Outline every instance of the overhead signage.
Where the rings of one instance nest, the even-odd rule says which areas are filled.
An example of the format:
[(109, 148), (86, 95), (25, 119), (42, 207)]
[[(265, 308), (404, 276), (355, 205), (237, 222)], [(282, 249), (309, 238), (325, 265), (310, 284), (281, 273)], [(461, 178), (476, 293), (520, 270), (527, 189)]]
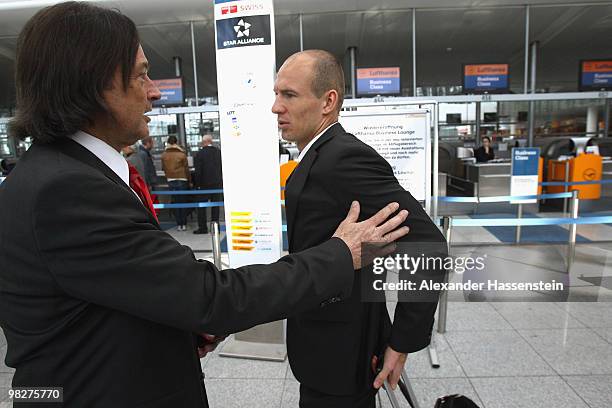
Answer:
[[(512, 148), (512, 163), (510, 193), (511, 196), (529, 196), (538, 194), (539, 166), (540, 148)], [(515, 200), (510, 202), (514, 204), (525, 203), (536, 203), (536, 199), (530, 200)]]
[(612, 90), (612, 59), (608, 60), (588, 60), (580, 62), (580, 81), (579, 90), (585, 91)]
[(184, 103), (182, 78), (173, 78), (169, 79), (152, 80), (152, 81), (160, 91), (161, 95), (160, 99), (153, 102), (153, 107), (166, 106), (172, 106), (181, 105)]
[(385, 95), (400, 95), (400, 67), (387, 67), (385, 68), (360, 68), (356, 70), (357, 88), (357, 95), (360, 96)]
[(487, 93), (504, 92), (509, 90), (509, 64), (464, 64), (463, 69), (463, 88), (465, 93)]

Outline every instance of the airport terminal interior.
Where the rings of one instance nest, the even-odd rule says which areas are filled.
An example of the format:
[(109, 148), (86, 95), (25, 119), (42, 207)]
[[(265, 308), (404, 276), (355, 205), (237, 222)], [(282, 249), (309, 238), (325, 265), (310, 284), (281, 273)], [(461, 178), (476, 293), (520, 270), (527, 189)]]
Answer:
[[(425, 193), (422, 203), (446, 236), (454, 256), (484, 254), (497, 271), (517, 279), (540, 276), (566, 284), (561, 294), (535, 290), (505, 297), (491, 293), (449, 293), (437, 315), (431, 347), (408, 356), (405, 376), (415, 399), (413, 407), (431, 408), (441, 395), (464, 394), (482, 408), (612, 408), (612, 124), (610, 118), (612, 95), (612, 1), (545, 0), (274, 0), (276, 70), (290, 54), (307, 49), (328, 49), (344, 64), (347, 97), (341, 117), (366, 106), (379, 112), (412, 111), (426, 112), (428, 129)], [(128, 0), (99, 2), (117, 8), (136, 22), (153, 80), (179, 80), (179, 100), (157, 103), (150, 115), (159, 217), (162, 228), (179, 242), (190, 247), (197, 257), (229, 266), (228, 245), (222, 208), (219, 233), (193, 234), (198, 227), (196, 210), (189, 209), (187, 229), (178, 231), (172, 208), (163, 208), (172, 201), (160, 159), (169, 136), (175, 136), (188, 155), (190, 167), (204, 135), (211, 135), (215, 146), (223, 150), (217, 82), (213, 1), (187, 0)], [(299, 385), (286, 361), (221, 356), (232, 336), (202, 360), (211, 407), (298, 407)], [(6, 126), (15, 112), (14, 68), (17, 36), (25, 23), (37, 10), (53, 1), (0, 1), (0, 155), (3, 181), (32, 142), (10, 139)], [(0, 408), (10, 406), (7, 395), (14, 370), (4, 364), (7, 343), (0, 329)], [(279, 167), (298, 159), (298, 148), (279, 138)], [(473, 82), (470, 78), (481, 69), (495, 69), (496, 79)], [(384, 71), (381, 88), (366, 89), (361, 82)], [(532, 170), (521, 167), (519, 152), (534, 152)], [(380, 391), (377, 405), (392, 408), (388, 394)], [(200, 196), (184, 196), (178, 202), (197, 203)], [(449, 281), (464, 282), (468, 277), (454, 273)], [(522, 190), (514, 184), (525, 181), (535, 190)], [(392, 293), (387, 305), (391, 313), (395, 306)], [(409, 407), (397, 391), (401, 407)], [(288, 249), (284, 233), (283, 254)]]

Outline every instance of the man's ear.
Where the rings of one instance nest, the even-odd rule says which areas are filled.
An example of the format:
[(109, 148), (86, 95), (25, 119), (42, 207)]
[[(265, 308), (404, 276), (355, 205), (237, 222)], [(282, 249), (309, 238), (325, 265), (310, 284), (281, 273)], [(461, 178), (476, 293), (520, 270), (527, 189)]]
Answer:
[(324, 114), (328, 114), (337, 110), (338, 98), (338, 93), (337, 91), (332, 89), (326, 92), (324, 101), (323, 112)]

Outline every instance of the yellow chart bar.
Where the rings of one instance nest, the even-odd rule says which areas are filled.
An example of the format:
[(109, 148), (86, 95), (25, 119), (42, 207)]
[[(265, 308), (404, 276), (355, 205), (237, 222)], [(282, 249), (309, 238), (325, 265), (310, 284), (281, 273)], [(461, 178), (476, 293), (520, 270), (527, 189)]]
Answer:
[(252, 229), (254, 227), (250, 226), (232, 225), (232, 230), (247, 230), (247, 231)]
[(231, 212), (231, 216), (234, 217), (242, 217), (247, 216), (247, 217), (252, 215), (252, 213), (250, 212)]
[(232, 236), (235, 237), (251, 237), (255, 234), (251, 233), (237, 232), (232, 232)]
[(252, 221), (252, 219), (231, 219), (231, 222), (234, 223), (251, 223)]
[(233, 250), (238, 251), (253, 251), (254, 249), (254, 247), (252, 246), (242, 246), (234, 245), (232, 246)]
[(253, 244), (254, 241), (253, 240), (241, 239), (232, 239), (232, 243), (235, 244)]

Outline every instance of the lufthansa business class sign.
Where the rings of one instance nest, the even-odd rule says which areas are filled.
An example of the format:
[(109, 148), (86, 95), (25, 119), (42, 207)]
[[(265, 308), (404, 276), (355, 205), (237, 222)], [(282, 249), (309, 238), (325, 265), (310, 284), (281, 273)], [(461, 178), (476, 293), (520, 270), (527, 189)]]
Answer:
[(254, 15), (246, 17), (236, 17), (216, 21), (217, 37), (217, 49), (221, 49), (259, 45), (271, 45), (270, 15)]
[(464, 66), (463, 86), (465, 92), (488, 92), (503, 91), (509, 89), (509, 69), (508, 64), (472, 64)]

